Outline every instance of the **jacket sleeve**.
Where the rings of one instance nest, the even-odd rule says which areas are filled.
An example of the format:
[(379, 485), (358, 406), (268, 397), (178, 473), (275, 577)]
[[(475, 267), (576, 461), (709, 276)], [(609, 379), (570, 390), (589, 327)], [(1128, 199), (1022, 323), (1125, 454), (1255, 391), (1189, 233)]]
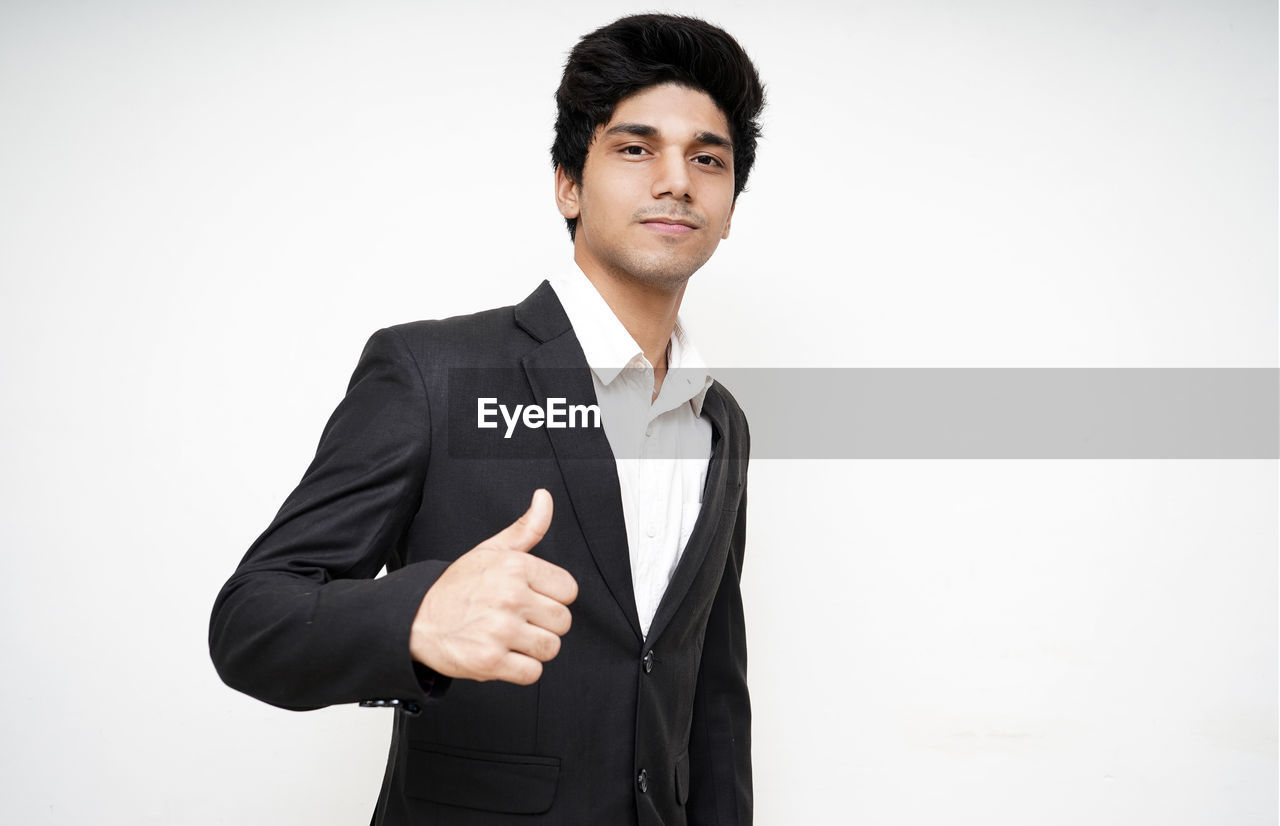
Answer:
[(396, 329), (385, 329), (370, 337), (345, 396), (325, 427), (313, 462), (265, 532), (256, 540), (217, 597), (212, 611), (209, 640), (211, 655), (219, 675), (230, 686), (273, 705), (300, 710), (373, 698), (423, 699), (425, 695), (409, 652), (409, 632), (423, 595), (449, 563), (431, 560), (407, 565), (374, 580), (385, 563), (401, 559), (404, 531), (418, 510), (430, 449), (430, 411), (421, 371)]
[(740, 584), (746, 533), (746, 491), (744, 487), (731, 540), (729, 557), (709, 617), (695, 697), (689, 753), (690, 769), (690, 793), (687, 805), (688, 823), (692, 826), (751, 826), (753, 807), (750, 728), (751, 713), (747, 679), (747, 656), (744, 618)]

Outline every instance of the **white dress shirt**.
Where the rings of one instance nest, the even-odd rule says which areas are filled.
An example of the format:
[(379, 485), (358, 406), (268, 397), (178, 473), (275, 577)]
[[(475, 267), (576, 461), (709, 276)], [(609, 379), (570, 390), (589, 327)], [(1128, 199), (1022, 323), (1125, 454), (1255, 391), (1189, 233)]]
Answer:
[(712, 378), (678, 317), (669, 343), (668, 368), (657, 400), (653, 399), (654, 367), (599, 293), (578, 267), (549, 279), (569, 319), (591, 369), (603, 427), (615, 458), (628, 541), (633, 586), (642, 633), (646, 634), (699, 514), (711, 449), (712, 426), (701, 414), (703, 401)]

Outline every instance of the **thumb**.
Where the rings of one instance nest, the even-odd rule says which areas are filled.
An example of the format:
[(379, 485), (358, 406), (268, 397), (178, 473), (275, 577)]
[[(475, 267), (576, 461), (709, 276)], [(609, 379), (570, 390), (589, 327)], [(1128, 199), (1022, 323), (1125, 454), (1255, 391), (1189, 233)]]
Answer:
[(544, 489), (537, 489), (533, 495), (529, 509), (513, 523), (490, 540), (486, 545), (494, 545), (506, 549), (526, 552), (533, 548), (544, 536), (549, 527), (553, 511), (553, 502), (550, 493)]

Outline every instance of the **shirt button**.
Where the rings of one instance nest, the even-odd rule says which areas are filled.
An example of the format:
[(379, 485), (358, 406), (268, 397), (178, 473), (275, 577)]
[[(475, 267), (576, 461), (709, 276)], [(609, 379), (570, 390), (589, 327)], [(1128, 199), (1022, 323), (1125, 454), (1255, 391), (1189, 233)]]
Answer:
[(648, 789), (648, 781), (647, 770), (641, 769), (637, 777), (637, 783), (640, 793), (647, 793)]
[(645, 436), (647, 437), (651, 437), (652, 435), (652, 426), (647, 426), (645, 432)]
[(648, 527), (646, 532), (648, 537), (652, 538), (656, 536), (657, 532), (657, 527), (655, 523), (650, 523)]
[(643, 668), (645, 673), (651, 673), (653, 669), (655, 658), (652, 650), (650, 650), (643, 655), (642, 662)]

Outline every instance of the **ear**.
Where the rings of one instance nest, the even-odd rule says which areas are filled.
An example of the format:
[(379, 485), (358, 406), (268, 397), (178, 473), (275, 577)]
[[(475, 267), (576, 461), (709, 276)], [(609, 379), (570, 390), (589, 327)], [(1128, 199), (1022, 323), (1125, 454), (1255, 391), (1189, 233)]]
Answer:
[(562, 166), (557, 165), (555, 172), (555, 195), (558, 209), (563, 217), (569, 219), (575, 219), (580, 217), (580, 186), (572, 181), (564, 170)]
[(734, 210), (736, 207), (736, 197), (732, 204), (728, 215), (726, 219), (721, 239), (723, 240), (728, 238), (730, 234), (730, 226)]

